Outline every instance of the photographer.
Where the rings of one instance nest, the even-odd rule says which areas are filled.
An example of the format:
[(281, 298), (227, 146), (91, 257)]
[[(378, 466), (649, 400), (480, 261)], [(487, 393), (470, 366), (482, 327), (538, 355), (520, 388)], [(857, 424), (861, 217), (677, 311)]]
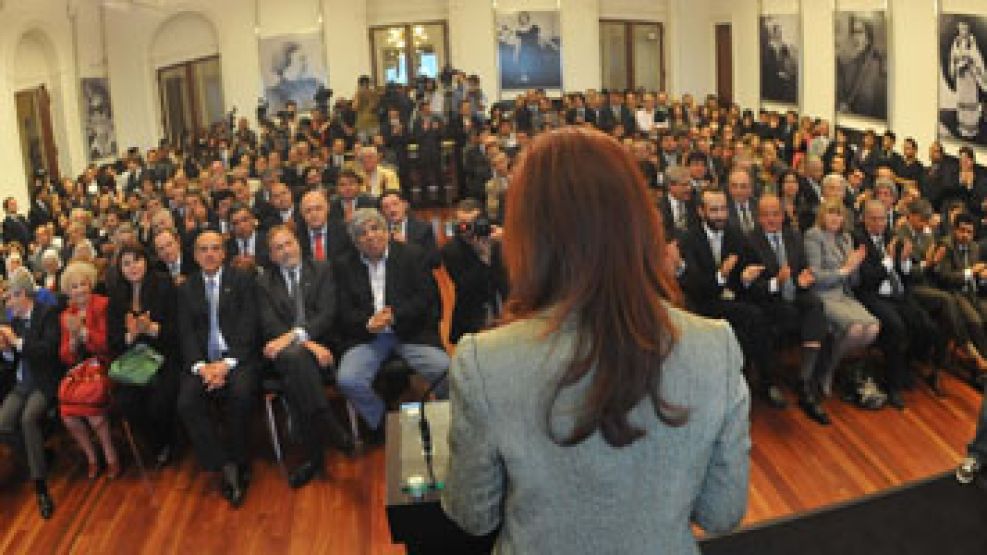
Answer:
[(329, 135), (332, 140), (342, 138), (346, 144), (346, 150), (351, 150), (356, 142), (357, 138), (356, 131), (356, 121), (357, 115), (350, 102), (343, 98), (338, 98), (334, 104), (329, 127)]
[(455, 344), (464, 334), (477, 332), (490, 326), (500, 315), (503, 300), (507, 298), (508, 289), (507, 278), (501, 259), (500, 228), (492, 225), (482, 212), (480, 204), (473, 199), (464, 199), (457, 204), (455, 237), (444, 245), (441, 251), (442, 260), (454, 285), (455, 299), (450, 329), (449, 341)]
[(355, 94), (352, 106), (356, 113), (355, 126), (358, 139), (363, 143), (368, 142), (372, 136), (378, 133), (380, 126), (378, 115), (380, 100), (380, 96), (378, 92), (370, 87), (370, 78), (364, 74), (358, 80), (358, 88)]

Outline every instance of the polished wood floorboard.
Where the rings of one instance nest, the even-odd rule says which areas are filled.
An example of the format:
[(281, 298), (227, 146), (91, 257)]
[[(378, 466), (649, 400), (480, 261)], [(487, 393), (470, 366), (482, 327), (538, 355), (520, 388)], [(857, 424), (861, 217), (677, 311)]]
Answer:
[[(62, 439), (49, 485), (57, 506), (54, 518), (46, 522), (38, 516), (31, 483), (0, 484), (0, 554), (86, 553), (263, 554), (274, 553), (397, 554), (405, 551), (391, 542), (385, 514), (385, 452), (379, 447), (350, 460), (333, 453), (328, 460), (328, 478), (320, 479), (298, 491), (291, 490), (273, 459), (265, 430), (258, 417), (254, 442), (254, 480), (242, 508), (231, 511), (221, 496), (214, 477), (199, 470), (190, 451), (185, 453), (177, 464), (151, 474), (150, 488), (131, 463), (120, 479), (87, 481), (82, 455), (67, 437)], [(945, 397), (936, 397), (922, 384), (906, 394), (907, 410), (863, 411), (831, 399), (826, 404), (835, 423), (826, 429), (811, 422), (796, 408), (774, 410), (755, 400), (752, 415), (752, 463), (750, 497), (745, 524), (752, 524), (848, 500), (953, 468), (963, 455), (966, 442), (972, 437), (981, 397), (973, 388), (947, 374), (944, 378)], [(442, 331), (447, 331), (452, 292), (446, 275), (437, 273), (446, 309)], [(119, 452), (126, 452), (123, 442), (117, 442)]]

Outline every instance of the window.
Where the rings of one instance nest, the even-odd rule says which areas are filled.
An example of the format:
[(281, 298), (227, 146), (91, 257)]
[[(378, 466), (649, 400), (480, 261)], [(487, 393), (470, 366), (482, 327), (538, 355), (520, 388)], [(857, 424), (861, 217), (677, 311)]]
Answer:
[(220, 60), (218, 56), (206, 58), (182, 63), (159, 69), (158, 74), (159, 91), (162, 108), (162, 116), (165, 135), (170, 144), (185, 146), (187, 142), (207, 129), (213, 124), (223, 122), (225, 117)]
[(600, 20), (600, 40), (603, 87), (611, 90), (642, 89), (653, 91), (664, 90), (663, 26), (659, 22), (640, 22), (617, 20)]
[(419, 76), (437, 78), (448, 61), (447, 52), (447, 35), (445, 22), (423, 22), (374, 27), (370, 29), (375, 84), (380, 86), (390, 82), (405, 84), (413, 83)]

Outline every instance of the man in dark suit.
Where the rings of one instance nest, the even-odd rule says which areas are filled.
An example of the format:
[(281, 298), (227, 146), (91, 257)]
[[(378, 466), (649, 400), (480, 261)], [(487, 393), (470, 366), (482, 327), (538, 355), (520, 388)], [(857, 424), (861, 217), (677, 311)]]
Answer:
[(375, 197), (361, 192), (363, 178), (351, 169), (344, 169), (339, 175), (335, 194), (330, 201), (328, 219), (334, 222), (345, 223), (350, 215), (358, 208), (378, 208), (378, 202)]
[(296, 208), (293, 195), (291, 189), (284, 182), (276, 182), (271, 186), (270, 207), (266, 212), (267, 214), (266, 219), (261, 219), (261, 227), (270, 228), (280, 224), (292, 223), (296, 223), (301, 220), (296, 213)]
[(435, 236), (431, 225), (415, 217), (409, 213), (409, 203), (399, 193), (391, 191), (384, 194), (381, 198), (381, 211), (387, 221), (392, 241), (416, 245), (423, 252), (427, 265), (432, 269), (438, 268), (441, 262)]
[(699, 218), (687, 169), (681, 166), (671, 166), (665, 173), (665, 181), (667, 185), (667, 193), (660, 198), (659, 205), (666, 236), (670, 238), (686, 233), (690, 229), (699, 225)]
[(2, 226), (3, 242), (10, 243), (16, 241), (26, 250), (29, 246), (32, 235), (31, 229), (27, 220), (24, 216), (17, 213), (17, 200), (13, 197), (8, 197), (4, 200), (3, 207), (5, 214)]
[[(371, 209), (359, 209), (347, 227), (357, 248), (338, 260), (335, 275), (337, 279), (339, 306), (339, 331), (342, 341), (342, 355), (337, 380), (340, 389), (356, 409), (371, 430), (373, 439), (380, 439), (383, 429), (384, 403), (370, 386), (382, 363), (393, 353), (400, 356), (429, 382), (435, 384), (449, 367), (449, 357), (441, 348), (434, 313), (434, 293), (429, 284), (428, 270), (415, 249), (400, 243), (390, 243), (386, 221), (378, 211)], [(439, 383), (435, 390), (440, 397), (444, 397), (446, 387)]]
[(35, 230), (39, 227), (54, 222), (53, 216), (48, 205), (50, 193), (44, 190), (38, 190), (34, 195), (28, 215), (28, 220), (31, 230)]
[(744, 265), (761, 265), (765, 269), (742, 293), (742, 297), (759, 305), (765, 312), (774, 329), (772, 333), (779, 337), (792, 332), (797, 333), (801, 341), (801, 360), (798, 391), (799, 404), (810, 418), (826, 426), (831, 421), (820, 403), (819, 393), (812, 386), (812, 376), (822, 371), (826, 363), (819, 355), (826, 336), (828, 325), (821, 301), (811, 289), (815, 279), (808, 265), (801, 236), (789, 227), (784, 227), (784, 215), (780, 199), (774, 194), (765, 194), (758, 201), (758, 226), (748, 234), (746, 248), (742, 257)]
[(742, 267), (741, 255), (744, 250), (744, 237), (738, 229), (727, 225), (728, 212), (725, 192), (711, 187), (701, 192), (700, 213), (702, 224), (692, 228), (679, 239), (681, 254), (686, 266), (679, 278), (689, 307), (702, 316), (725, 319), (730, 323), (747, 360), (753, 363), (761, 376), (761, 392), (775, 407), (784, 407), (784, 399), (771, 390), (772, 384), (768, 378), (773, 374), (773, 350), (775, 338), (765, 312), (755, 304), (738, 298), (738, 292), (758, 278), (765, 269), (763, 265), (752, 264)]
[(16, 383), (0, 404), (0, 440), (8, 440), (20, 436), (27, 459), (31, 477), (34, 482), (40, 515), (47, 520), (52, 516), (55, 507), (46, 485), (47, 465), (44, 446), (43, 423), (47, 416), (49, 408), (55, 406), (61, 370), (58, 355), (60, 331), (57, 309), (35, 301), (36, 286), (29, 270), (21, 266), (12, 272), (5, 298), (6, 310), (11, 313), (11, 322), (0, 325), (0, 349), (4, 361), (12, 366)]
[[(254, 274), (224, 265), (225, 253), (222, 234), (208, 229), (198, 235), (194, 245), (195, 258), (201, 269), (193, 273), (179, 289), (177, 318), (182, 365), (178, 410), (202, 466), (208, 471), (222, 471), (222, 494), (234, 508), (241, 504), (249, 481), (248, 433), (258, 380), (259, 363), (256, 350), (259, 326)], [(224, 398), (229, 443), (221, 442), (216, 424), (209, 415), (209, 402), (218, 397)]]
[(746, 169), (737, 168), (730, 171), (728, 175), (728, 207), (729, 211), (728, 224), (737, 227), (746, 234), (753, 230), (758, 221), (757, 199), (754, 198), (751, 176)]
[(258, 221), (250, 207), (242, 204), (234, 204), (229, 211), (229, 226), (232, 232), (226, 242), (226, 251), (232, 265), (243, 268), (266, 268), (270, 263), (268, 242), (265, 238), (266, 232), (258, 228)]
[[(956, 215), (953, 223), (951, 240), (944, 243), (944, 252), (938, 262), (935, 271), (942, 288), (952, 294), (968, 327), (983, 330), (987, 319), (987, 302), (981, 292), (987, 290), (987, 263), (980, 245), (974, 241), (976, 222), (973, 216), (964, 212)], [(976, 374), (987, 375), (987, 361), (984, 356), (985, 352), (981, 351), (975, 357)], [(970, 337), (976, 337), (972, 332)]]
[(327, 433), (340, 450), (351, 452), (353, 448), (352, 439), (339, 423), (331, 411), (324, 392), (322, 370), (333, 363), (333, 355), (330, 349), (336, 312), (335, 282), (328, 263), (302, 259), (299, 244), (292, 228), (283, 225), (272, 228), (267, 237), (274, 266), (260, 277), (258, 284), (259, 309), (264, 356), (273, 362), (274, 370), (283, 377), (286, 395), (300, 417), (296, 421), (306, 452), (307, 460), (290, 474), (289, 482), (292, 487), (301, 487), (324, 469), (324, 452), (323, 433)]
[(865, 246), (866, 255), (859, 268), (859, 283), (855, 289), (858, 300), (880, 321), (881, 327), (878, 343), (884, 353), (886, 361), (886, 385), (889, 404), (900, 410), (904, 408), (903, 391), (911, 381), (908, 365), (910, 349), (914, 359), (928, 359), (937, 330), (930, 317), (907, 291), (907, 277), (911, 270), (911, 252), (913, 245), (909, 242), (900, 242), (887, 227), (887, 212), (883, 203), (872, 199), (864, 204), (863, 225), (855, 234), (856, 244)]
[(343, 223), (339, 221), (333, 221), (328, 218), (329, 209), (325, 193), (320, 189), (313, 189), (304, 193), (300, 199), (299, 208), (301, 215), (297, 222), (296, 230), (302, 253), (303, 258), (307, 260), (332, 261), (353, 248), (352, 244)]
[(174, 228), (164, 228), (155, 232), (153, 239), (153, 244), (159, 266), (168, 273), (176, 285), (183, 283), (189, 275), (198, 270), (198, 266), (194, 258), (184, 251), (182, 238)]
[(636, 128), (636, 124), (634, 114), (631, 110), (625, 103), (624, 93), (619, 91), (612, 91), (609, 95), (609, 101), (607, 107), (611, 115), (614, 126), (618, 124), (622, 125), (627, 136), (633, 135)]

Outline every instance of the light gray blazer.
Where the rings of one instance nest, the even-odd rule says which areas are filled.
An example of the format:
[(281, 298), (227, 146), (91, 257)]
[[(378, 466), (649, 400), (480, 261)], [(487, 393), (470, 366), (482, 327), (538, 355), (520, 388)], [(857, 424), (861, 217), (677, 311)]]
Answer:
[(844, 265), (847, 256), (853, 249), (853, 242), (851, 236), (846, 232), (835, 235), (824, 232), (815, 226), (806, 231), (804, 238), (804, 243), (808, 264), (816, 280), (812, 289), (821, 295), (837, 293), (841, 295), (849, 293), (844, 286), (852, 287), (858, 279), (858, 275), (856, 271), (848, 276), (840, 275), (839, 270)]
[[(478, 335), (467, 335), (460, 341), (451, 370), (450, 458), (442, 504), (446, 513), (466, 531), (480, 536), (502, 526), (494, 553), (557, 553), (684, 554), (699, 553), (689, 526), (691, 521), (714, 533), (729, 531), (739, 524), (746, 510), (749, 473), (749, 390), (740, 369), (744, 358), (728, 323), (704, 318), (671, 308), (671, 320), (682, 336), (663, 366), (663, 399), (691, 410), (687, 424), (674, 429), (661, 423), (647, 397), (630, 412), (630, 421), (646, 431), (646, 435), (625, 448), (611, 448), (598, 432), (579, 444), (568, 448), (555, 444), (546, 433), (545, 400), (563, 370), (573, 347), (575, 328), (571, 323), (541, 340), (546, 321), (543, 317), (521, 321)], [(588, 379), (559, 394), (552, 427), (564, 431), (572, 425), (571, 410), (580, 401)]]

